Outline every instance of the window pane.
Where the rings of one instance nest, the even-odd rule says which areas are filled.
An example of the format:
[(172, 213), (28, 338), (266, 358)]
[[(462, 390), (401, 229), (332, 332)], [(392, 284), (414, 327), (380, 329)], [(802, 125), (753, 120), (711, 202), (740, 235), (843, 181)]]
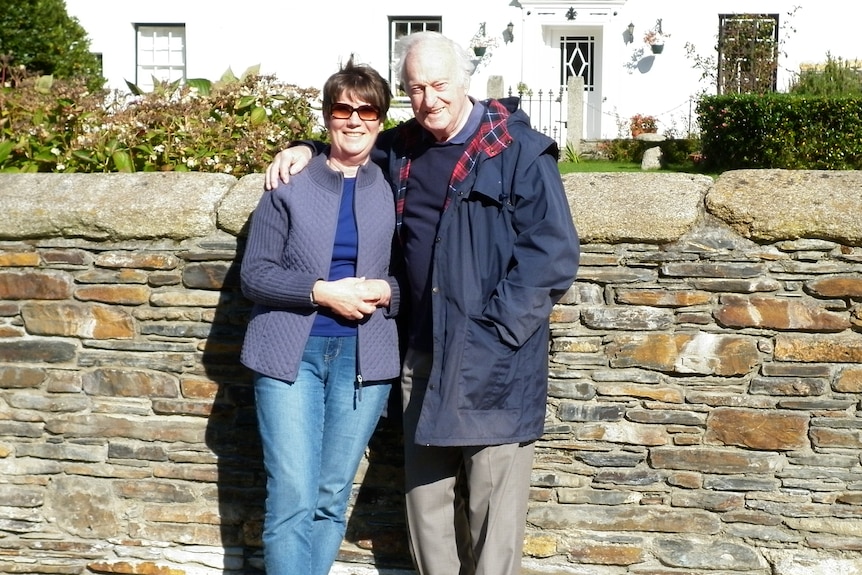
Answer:
[[(390, 17), (390, 39), (389, 54), (391, 62), (394, 53), (394, 44), (399, 38), (412, 33), (424, 31), (429, 31), (442, 32), (442, 19), (438, 16), (430, 17)], [(389, 81), (398, 94), (398, 82), (390, 75)]]
[(151, 26), (139, 25), (137, 29), (137, 60), (136, 83), (142, 90), (151, 90), (154, 84), (153, 78), (160, 81), (172, 82), (178, 80), (184, 80), (186, 76), (185, 61), (185, 25), (155, 25)]

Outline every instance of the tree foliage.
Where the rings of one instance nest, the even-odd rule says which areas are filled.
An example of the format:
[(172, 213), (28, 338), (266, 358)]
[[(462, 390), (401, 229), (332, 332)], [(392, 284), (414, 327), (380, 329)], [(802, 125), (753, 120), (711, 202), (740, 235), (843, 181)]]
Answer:
[(0, 55), (5, 55), (9, 66), (25, 67), (28, 71), (63, 78), (83, 78), (91, 88), (98, 88), (104, 84), (99, 58), (91, 52), (88, 35), (77, 19), (68, 15), (65, 0), (0, 0)]

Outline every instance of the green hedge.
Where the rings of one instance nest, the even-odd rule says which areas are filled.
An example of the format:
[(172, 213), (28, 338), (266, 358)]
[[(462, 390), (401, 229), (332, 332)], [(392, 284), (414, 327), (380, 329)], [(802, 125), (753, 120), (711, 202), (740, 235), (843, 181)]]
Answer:
[(862, 96), (828, 97), (801, 96), (789, 94), (771, 94), (767, 95), (735, 95), (702, 97), (697, 106), (704, 160), (709, 168), (720, 170), (750, 168), (814, 169), (826, 170), (862, 169)]

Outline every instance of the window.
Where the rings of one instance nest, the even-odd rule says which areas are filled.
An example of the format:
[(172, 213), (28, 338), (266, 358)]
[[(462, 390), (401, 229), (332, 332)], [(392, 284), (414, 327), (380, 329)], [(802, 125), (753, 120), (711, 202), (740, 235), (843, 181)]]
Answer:
[(584, 79), (584, 91), (595, 91), (595, 86), (593, 61), (596, 41), (594, 36), (563, 36), (560, 40), (562, 62), (561, 69), (561, 85), (566, 86), (570, 77), (580, 77)]
[[(442, 32), (442, 19), (439, 17), (428, 16), (426, 17), (390, 17), (390, 41), (389, 54), (391, 62), (394, 55), (394, 46), (397, 40), (404, 36), (408, 35), (415, 32), (426, 31)], [(403, 95), (399, 87), (400, 81), (394, 78), (390, 70), (390, 84), (397, 95)]]
[(752, 93), (765, 93), (775, 91), (777, 86), (778, 52), (778, 33), (779, 27), (778, 14), (719, 14), (719, 28), (717, 90), (719, 94)]
[(184, 80), (186, 76), (185, 25), (181, 24), (162, 24), (158, 25), (140, 24), (136, 26), (137, 59), (136, 85), (143, 90), (147, 91), (152, 89), (154, 85), (153, 78), (162, 81), (172, 82), (178, 80)]

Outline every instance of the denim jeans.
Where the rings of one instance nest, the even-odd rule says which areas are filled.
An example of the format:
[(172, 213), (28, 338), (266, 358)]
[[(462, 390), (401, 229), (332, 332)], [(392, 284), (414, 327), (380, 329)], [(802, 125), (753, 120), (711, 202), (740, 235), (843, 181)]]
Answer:
[(346, 529), (345, 515), (355, 473), (388, 398), (392, 382), (365, 382), (361, 390), (356, 387), (356, 337), (310, 337), (306, 345), (296, 382), (287, 382), (256, 374), (254, 382), (259, 428), (262, 441), (267, 484), (263, 538), (266, 575), (327, 575), (336, 557)]

